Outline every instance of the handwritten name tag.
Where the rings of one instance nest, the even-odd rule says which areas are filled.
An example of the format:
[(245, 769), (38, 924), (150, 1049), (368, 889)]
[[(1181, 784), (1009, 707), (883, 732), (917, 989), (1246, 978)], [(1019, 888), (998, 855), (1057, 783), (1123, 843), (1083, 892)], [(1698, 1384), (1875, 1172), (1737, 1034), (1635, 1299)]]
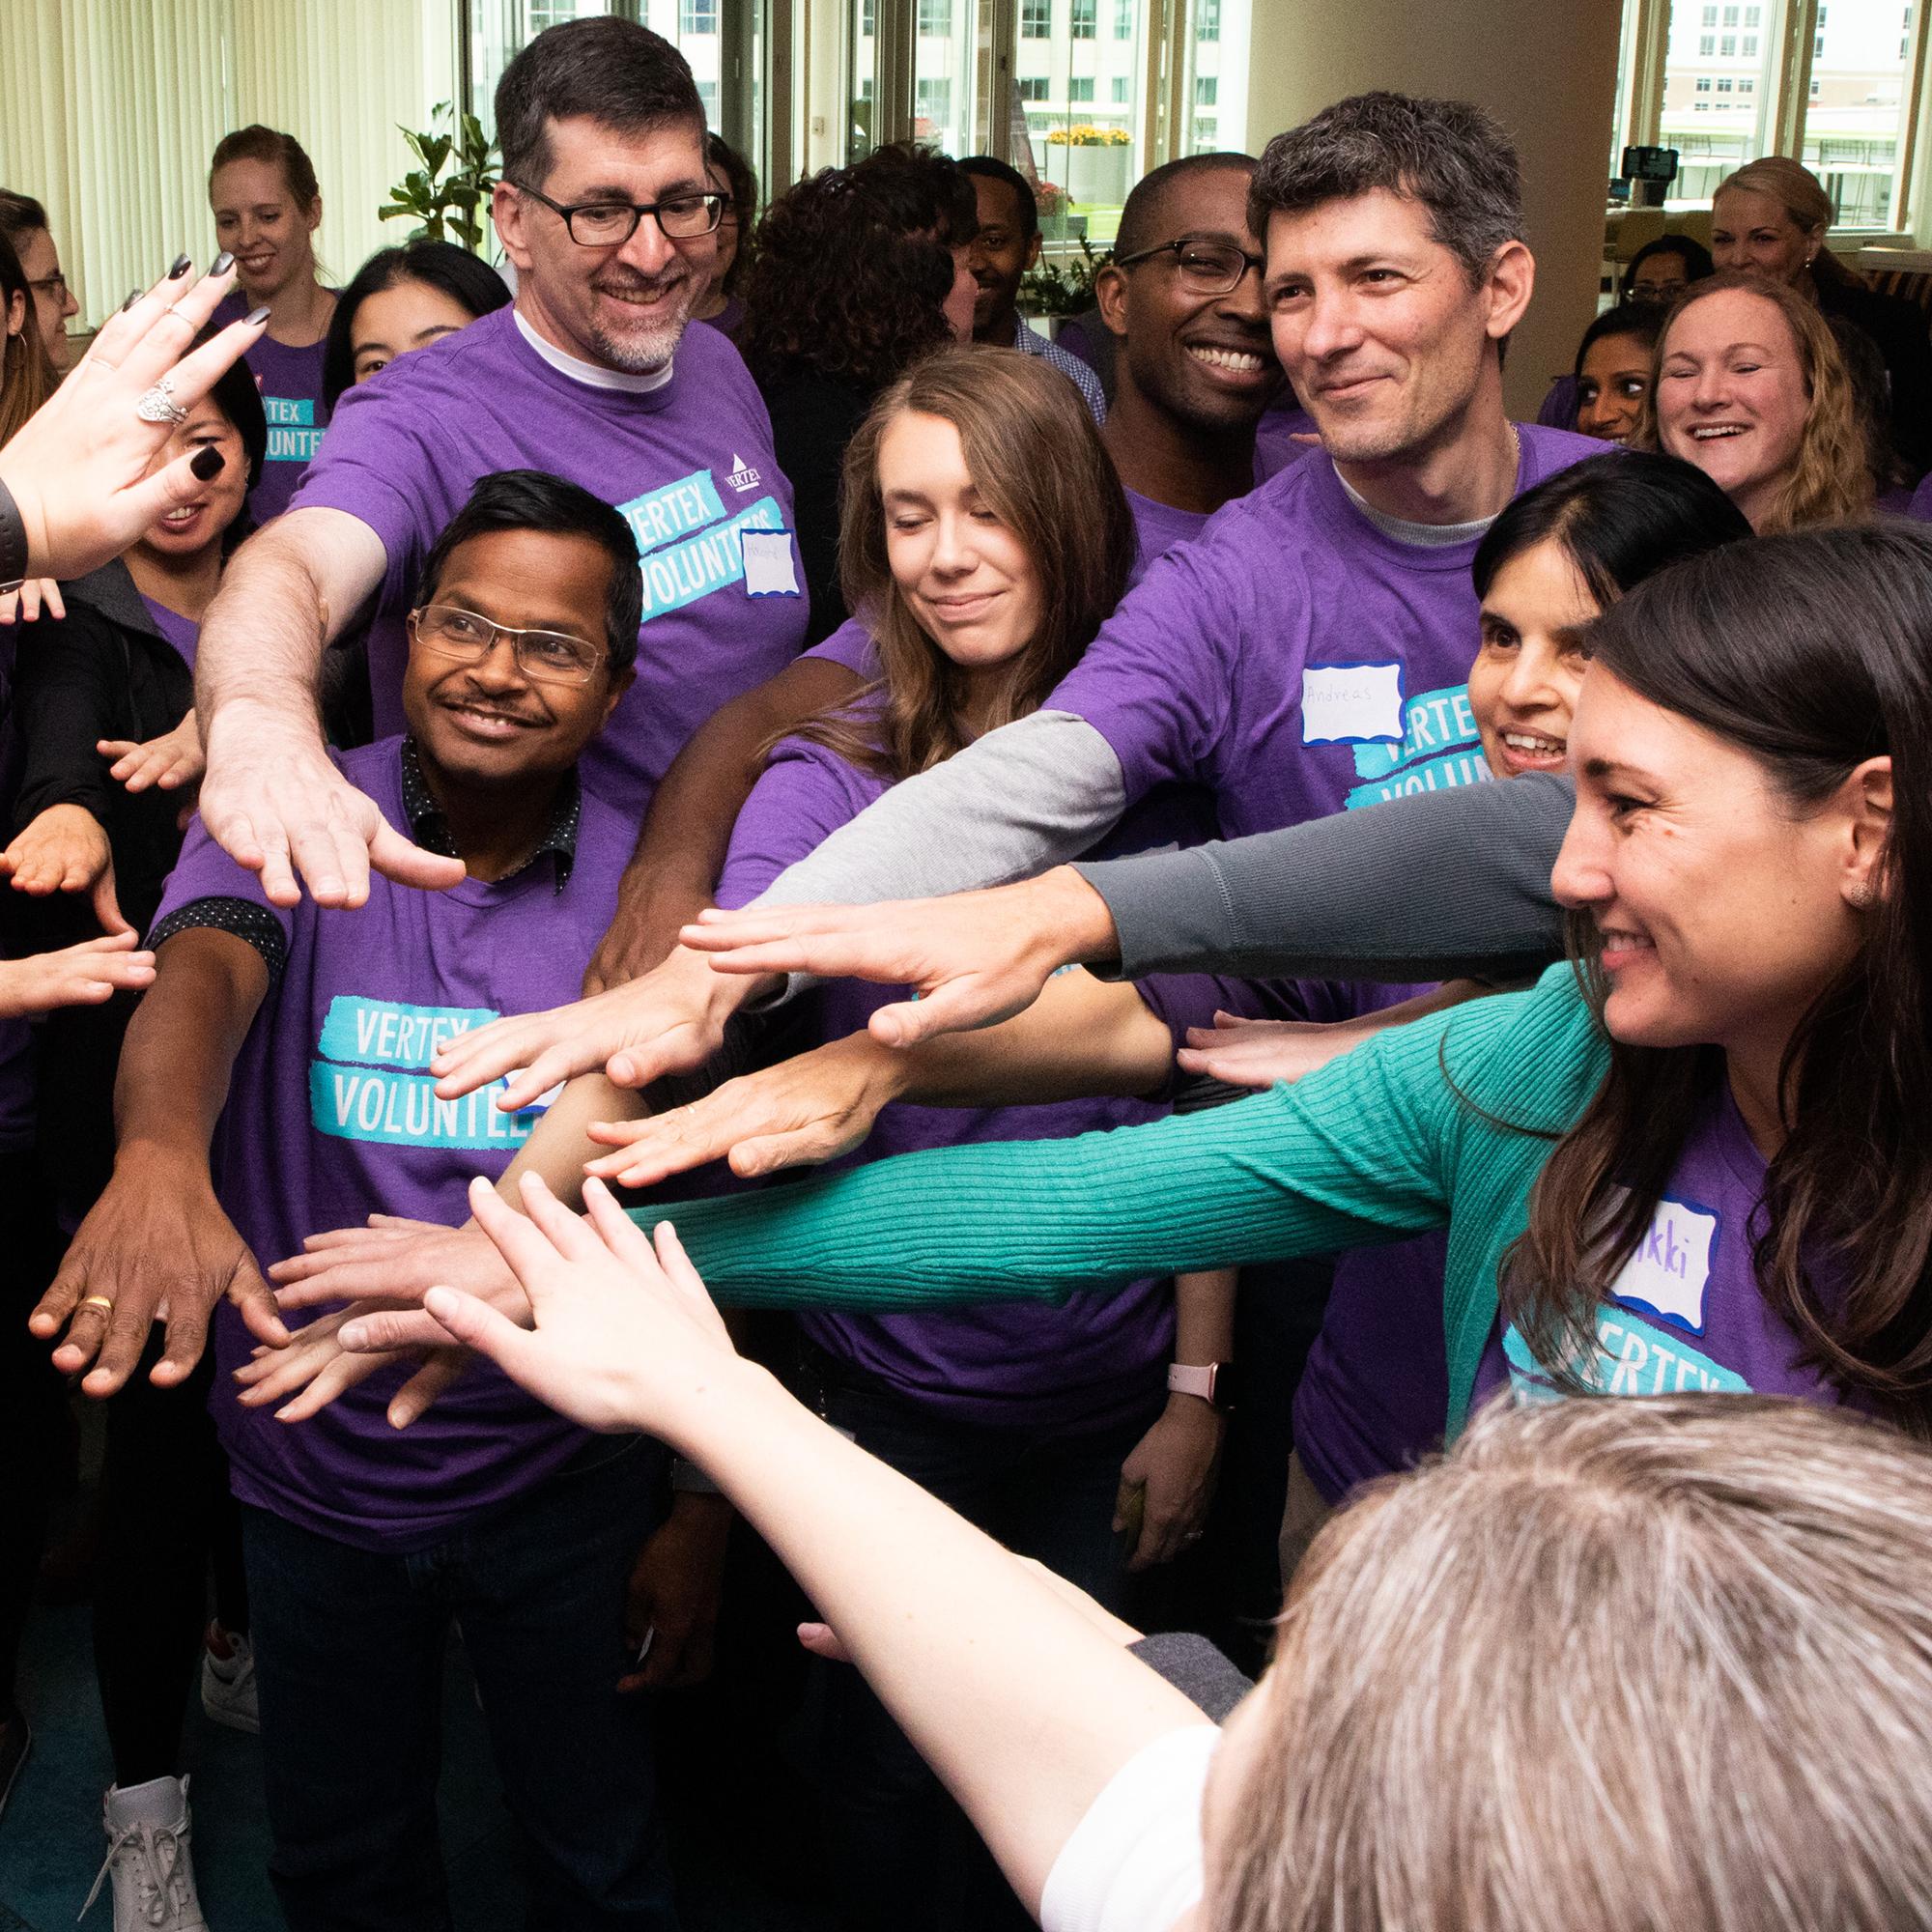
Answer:
[(1391, 663), (1346, 666), (1309, 667), (1304, 669), (1302, 689), (1302, 742), (1306, 744), (1401, 741), (1402, 735), (1402, 665)]
[(1666, 1197), (1660, 1200), (1645, 1235), (1611, 1285), (1611, 1294), (1621, 1302), (1645, 1309), (1670, 1324), (1693, 1334), (1704, 1333), (1704, 1305), (1719, 1227), (1718, 1214)]

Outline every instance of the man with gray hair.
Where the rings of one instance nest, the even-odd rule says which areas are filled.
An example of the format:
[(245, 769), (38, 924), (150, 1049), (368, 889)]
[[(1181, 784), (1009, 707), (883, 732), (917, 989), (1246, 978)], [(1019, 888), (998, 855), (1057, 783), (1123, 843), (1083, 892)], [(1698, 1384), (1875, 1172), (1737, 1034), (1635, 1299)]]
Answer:
[[(1522, 238), (1519, 158), (1498, 124), (1471, 105), (1378, 93), (1349, 99), (1271, 141), (1252, 181), (1249, 223), (1265, 245), (1264, 279), (1275, 350), (1325, 446), (1218, 512), (1196, 538), (1158, 558), (1040, 710), (898, 787), (781, 877), (750, 918), (769, 937), (774, 905), (906, 898), (1022, 878), (1086, 850), (1136, 798), (1166, 780), (1211, 787), (1224, 837), (1265, 831), (1399, 796), (1478, 782), (1487, 776), (1464, 689), (1479, 632), (1469, 563), (1487, 526), (1513, 497), (1602, 446), (1571, 434), (1508, 421), (1502, 406), (1501, 348), (1530, 301), (1535, 265)], [(699, 1061), (757, 980), (711, 973), (704, 955), (680, 948), (655, 972), (588, 1003), (472, 1035), (445, 1057), (446, 1089), (522, 1066), (510, 1097), (606, 1063), (626, 1085)]]

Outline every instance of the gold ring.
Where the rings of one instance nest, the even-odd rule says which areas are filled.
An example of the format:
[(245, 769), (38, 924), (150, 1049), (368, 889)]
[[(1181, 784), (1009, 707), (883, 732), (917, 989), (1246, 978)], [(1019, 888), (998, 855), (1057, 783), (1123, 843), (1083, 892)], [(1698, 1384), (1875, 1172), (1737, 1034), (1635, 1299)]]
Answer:
[(99, 1308), (107, 1315), (111, 1316), (115, 1305), (113, 1299), (98, 1294), (93, 1294), (83, 1298), (79, 1305), (81, 1307), (95, 1306)]

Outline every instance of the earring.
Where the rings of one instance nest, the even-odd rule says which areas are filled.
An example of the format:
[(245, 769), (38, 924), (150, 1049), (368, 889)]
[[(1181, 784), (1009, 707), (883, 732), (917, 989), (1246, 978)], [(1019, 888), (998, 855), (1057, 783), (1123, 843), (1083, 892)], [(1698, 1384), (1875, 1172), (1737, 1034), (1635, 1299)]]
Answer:
[(1849, 887), (1846, 895), (1848, 902), (1856, 909), (1861, 911), (1869, 909), (1875, 901), (1876, 894), (1871, 882), (1865, 878), (1859, 878)]

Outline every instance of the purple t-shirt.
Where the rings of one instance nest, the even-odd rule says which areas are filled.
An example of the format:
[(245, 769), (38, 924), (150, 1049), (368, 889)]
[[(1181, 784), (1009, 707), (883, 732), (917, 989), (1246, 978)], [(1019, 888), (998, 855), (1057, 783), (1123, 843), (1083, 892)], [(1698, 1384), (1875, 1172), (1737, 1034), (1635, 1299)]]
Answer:
[(194, 667), (198, 640), (199, 622), (172, 611), (143, 594), (142, 601), (153, 622), (160, 634), (177, 651), (191, 670)]
[[(1157, 1398), (1175, 1332), (1170, 1282), (1146, 1277), (1117, 1293), (1075, 1294), (1061, 1306), (1017, 1302), (873, 1317), (810, 1314), (802, 1322), (812, 1342), (923, 1405), (966, 1421), (1018, 1426), (1104, 1425)], [(728, 909), (751, 901), (784, 869), (888, 790), (889, 781), (856, 769), (824, 747), (794, 739), (780, 746), (737, 819), (716, 903)], [(979, 1109), (892, 1105), (883, 1112), (865, 1146), (840, 1164), (851, 1165), (937, 1146), (1063, 1137), (1154, 1120), (1166, 1109), (1134, 1100), (1094, 1099), (1049, 1105)], [(816, 988), (823, 1038), (835, 1039), (862, 1030), (877, 1007), (907, 997), (907, 990), (846, 979)], [(1119, 854), (1200, 837), (1200, 827), (1170, 808), (1171, 793), (1122, 823), (1106, 847)]]
[[(326, 340), (302, 348), (283, 344), (265, 333), (244, 357), (261, 393), (268, 425), (268, 444), (260, 479), (248, 497), (248, 511), (258, 526), (287, 510), (305, 469), (317, 453), (329, 416), (323, 401), (323, 373)], [(218, 327), (244, 316), (252, 306), (239, 292), (224, 299), (211, 320)]]
[[(1406, 794), (1489, 780), (1465, 689), (1477, 643), (1479, 605), (1468, 575), (1476, 541), (1433, 547), (1399, 542), (1379, 530), (1350, 499), (1328, 458), (1298, 463), (1216, 513), (1198, 536), (1157, 559), (1045, 704), (1089, 720), (1118, 753), (1130, 802), (1166, 779), (1206, 784), (1216, 792), (1222, 837), (1236, 838)], [(1520, 426), (1520, 493), (1603, 446), (1569, 433)]]
[(1907, 506), (1906, 514), (1917, 520), (1932, 523), (1932, 471), (1918, 486)]
[[(451, 1103), (436, 1100), (426, 1062), (451, 1032), (504, 1014), (535, 1010), (577, 998), (582, 973), (613, 912), (618, 878), (634, 843), (635, 827), (586, 792), (567, 882), (557, 891), (557, 860), (546, 853), (507, 881), (468, 880), (444, 893), (424, 893), (373, 876), (367, 906), (355, 912), (269, 908), (256, 874), (235, 864), (194, 820), (158, 917), (207, 896), (260, 904), (288, 938), (287, 965), (262, 1006), (237, 1060), (214, 1151), (216, 1193), (261, 1264), (298, 1252), (306, 1234), (359, 1223), (374, 1210), (457, 1225), (468, 1216), (465, 1189), (471, 1175), (499, 1176), (539, 1116), (499, 1112), (495, 1086)], [(213, 1411), (239, 1497), (340, 1542), (384, 1550), (425, 1546), (545, 1479), (582, 1446), (584, 1435), (517, 1389), (495, 1369), (477, 1365), (407, 1435), (388, 1428), (383, 1410), (407, 1371), (379, 1371), (313, 1420), (292, 1428), (239, 1406), (229, 1373), (247, 1359), (252, 1344), (237, 1313), (224, 1304), (217, 1319)], [(406, 825), (398, 739), (330, 755), (395, 825)]]
[(400, 696), (407, 647), (402, 619), (414, 601), (422, 558), (481, 475), (517, 467), (550, 470), (614, 503), (632, 526), (641, 554), (644, 596), (636, 682), (582, 760), (584, 782), (636, 822), (678, 750), (719, 706), (781, 670), (797, 654), (807, 620), (787, 483), (776, 465), (766, 409), (736, 349), (714, 328), (687, 329), (669, 382), (649, 392), (597, 387), (552, 367), (520, 333), (514, 309), (504, 308), (395, 362), (341, 398), (324, 449), (301, 487), (298, 507), (327, 506), (355, 515), (381, 537), (388, 556), (368, 650), (376, 729), (384, 734), (403, 729)]
[(1155, 560), (1177, 545), (1196, 538), (1210, 520), (1211, 513), (1196, 513), (1179, 509), (1125, 488), (1124, 493), (1138, 536), (1137, 559), (1129, 587), (1140, 582)]
[(1298, 436), (1320, 434), (1312, 415), (1291, 401), (1271, 408), (1260, 418), (1256, 428), (1255, 475), (1257, 483), (1263, 482), (1318, 451), (1316, 445), (1295, 440)]
[[(1802, 1363), (1798, 1334), (1768, 1305), (1756, 1284), (1751, 1258), (1767, 1167), (1725, 1086), (1707, 1102), (1677, 1158), (1648, 1231), (1615, 1280), (1596, 1318), (1599, 1353), (1583, 1378), (1610, 1396), (1752, 1391), (1830, 1404), (1858, 1401), (1809, 1364)], [(1508, 1387), (1519, 1401), (1545, 1400), (1562, 1392), (1542, 1371), (1518, 1330), (1499, 1317), (1474, 1380), (1477, 1405)]]

